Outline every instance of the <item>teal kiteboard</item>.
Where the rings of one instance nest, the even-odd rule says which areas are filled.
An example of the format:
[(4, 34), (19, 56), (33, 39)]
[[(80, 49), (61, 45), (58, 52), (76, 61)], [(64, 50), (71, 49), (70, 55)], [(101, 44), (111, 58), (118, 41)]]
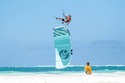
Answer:
[(53, 29), (54, 39), (55, 52), (56, 58), (56, 68), (59, 69), (66, 68), (70, 63), (70, 61), (72, 53), (72, 47), (70, 33), (69, 31), (66, 27), (62, 26), (58, 26), (60, 27), (56, 27)]

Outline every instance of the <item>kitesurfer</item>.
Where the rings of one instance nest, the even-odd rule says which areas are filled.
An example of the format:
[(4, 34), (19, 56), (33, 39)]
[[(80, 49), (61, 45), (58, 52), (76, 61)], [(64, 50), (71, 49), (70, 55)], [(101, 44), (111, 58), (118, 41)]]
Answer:
[(87, 75), (88, 74), (92, 74), (92, 69), (89, 62), (87, 62), (85, 67), (84, 68), (84, 69)]
[(71, 15), (67, 15), (67, 16), (63, 14), (63, 16), (66, 18), (59, 18), (57, 17), (55, 18), (62, 21), (62, 24), (66, 23), (67, 26), (71, 21)]

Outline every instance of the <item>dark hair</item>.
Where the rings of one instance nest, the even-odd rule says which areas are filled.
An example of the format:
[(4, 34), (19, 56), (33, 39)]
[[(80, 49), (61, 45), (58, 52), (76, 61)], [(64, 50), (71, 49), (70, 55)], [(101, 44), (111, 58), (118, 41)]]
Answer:
[(70, 15), (69, 15), (70, 17), (72, 16)]
[(90, 65), (90, 63), (88, 62), (85, 64)]

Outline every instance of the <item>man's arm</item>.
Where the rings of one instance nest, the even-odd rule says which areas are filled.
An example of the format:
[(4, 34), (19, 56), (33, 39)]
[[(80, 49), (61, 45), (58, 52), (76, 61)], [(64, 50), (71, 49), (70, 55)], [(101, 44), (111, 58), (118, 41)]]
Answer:
[(66, 15), (63, 13), (62, 13), (65, 18), (66, 18)]

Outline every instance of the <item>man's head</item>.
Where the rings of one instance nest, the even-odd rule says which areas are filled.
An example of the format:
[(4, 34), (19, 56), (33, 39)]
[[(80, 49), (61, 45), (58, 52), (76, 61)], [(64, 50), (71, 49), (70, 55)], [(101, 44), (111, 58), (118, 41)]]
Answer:
[(72, 16), (70, 15), (69, 15), (70, 17)]
[(85, 64), (88, 66), (91, 64), (88, 62)]

